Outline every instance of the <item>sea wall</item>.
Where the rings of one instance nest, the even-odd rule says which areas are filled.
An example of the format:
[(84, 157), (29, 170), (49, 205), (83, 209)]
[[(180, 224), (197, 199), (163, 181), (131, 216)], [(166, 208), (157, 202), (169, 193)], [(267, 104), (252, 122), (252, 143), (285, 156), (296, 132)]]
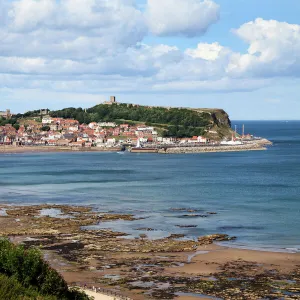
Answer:
[(172, 154), (193, 153), (198, 153), (219, 152), (231, 152), (246, 151), (263, 150), (267, 150), (266, 146), (272, 144), (270, 141), (266, 140), (259, 140), (259, 141), (251, 143), (240, 145), (212, 146), (190, 147), (177, 147), (161, 149), (160, 148), (159, 153), (164, 154)]

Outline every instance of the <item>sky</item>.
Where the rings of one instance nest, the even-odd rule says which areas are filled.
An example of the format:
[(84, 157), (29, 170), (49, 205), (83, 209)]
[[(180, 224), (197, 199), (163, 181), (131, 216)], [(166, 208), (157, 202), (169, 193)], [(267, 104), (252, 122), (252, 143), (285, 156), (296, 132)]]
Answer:
[(300, 0), (106, 0), (0, 0), (0, 110), (10, 109), (15, 113), (41, 108), (58, 109), (66, 107), (90, 107), (103, 102), (113, 95), (121, 102), (152, 105), (221, 108), (225, 109), (233, 120), (300, 120)]

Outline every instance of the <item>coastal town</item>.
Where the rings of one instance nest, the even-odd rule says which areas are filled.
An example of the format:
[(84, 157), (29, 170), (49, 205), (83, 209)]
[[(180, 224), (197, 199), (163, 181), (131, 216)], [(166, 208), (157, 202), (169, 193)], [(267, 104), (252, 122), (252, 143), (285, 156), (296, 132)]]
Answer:
[[(229, 150), (227, 151), (236, 149), (245, 150), (260, 148), (268, 143), (252, 136), (244, 133), (244, 126), (242, 134), (238, 134), (237, 130), (233, 131), (231, 137), (225, 137), (221, 140), (219, 138), (214, 139), (206, 136), (179, 137), (173, 136), (163, 136), (159, 130), (153, 126), (148, 126), (142, 123), (118, 123), (114, 121), (105, 121), (85, 123), (81, 123), (77, 120), (73, 118), (51, 117), (49, 109), (41, 110), (37, 117), (25, 118), (18, 119), (18, 124), (12, 124), (9, 120), (14, 116), (9, 109), (5, 111), (0, 112), (0, 119), (8, 121), (7, 123), (0, 127), (0, 146), (8, 146), (17, 148), (28, 147), (51, 147), (51, 149), (109, 151), (123, 151), (127, 149), (132, 152), (171, 153), (203, 152), (214, 151), (218, 149)], [(115, 98), (111, 97), (112, 99), (104, 104), (115, 104)]]

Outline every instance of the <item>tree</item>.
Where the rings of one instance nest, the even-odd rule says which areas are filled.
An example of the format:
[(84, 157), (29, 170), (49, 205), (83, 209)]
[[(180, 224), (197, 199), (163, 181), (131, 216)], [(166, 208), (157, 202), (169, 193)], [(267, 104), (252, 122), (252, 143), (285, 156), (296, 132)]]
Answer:
[(43, 131), (50, 131), (50, 127), (46, 125), (46, 126), (41, 127), (40, 130)]

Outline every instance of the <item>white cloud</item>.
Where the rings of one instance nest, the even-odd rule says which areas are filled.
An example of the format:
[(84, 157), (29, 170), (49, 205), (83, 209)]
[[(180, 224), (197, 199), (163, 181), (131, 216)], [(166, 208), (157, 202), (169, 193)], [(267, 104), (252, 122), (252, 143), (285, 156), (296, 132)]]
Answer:
[[(182, 50), (175, 46), (162, 44), (146, 45), (143, 41), (148, 32), (145, 22), (145, 16), (135, 5), (133, 0), (14, 0), (0, 0), (0, 85), (2, 89), (19, 89), (31, 91), (36, 90), (48, 92), (95, 94), (100, 93), (166, 92), (181, 91), (185, 92), (208, 91), (243, 91), (254, 90), (270, 83), (269, 77), (278, 76), (300, 76), (300, 48), (299, 25), (295, 25), (259, 19), (243, 25), (235, 31), (236, 35), (250, 45), (247, 53), (237, 53), (217, 42), (211, 43), (202, 42), (193, 48)], [(161, 35), (178, 35), (192, 36), (203, 34), (208, 27), (218, 19), (219, 8), (212, 0), (164, 0), (160, 3), (155, 0), (149, 0), (146, 18), (152, 15), (157, 17), (150, 26), (154, 33)], [(162, 27), (152, 27), (158, 24), (160, 18), (165, 21)]]
[(199, 43), (196, 49), (188, 49), (184, 52), (188, 55), (194, 58), (199, 58), (210, 61), (214, 61), (220, 58), (221, 55), (225, 55), (231, 52), (222, 46), (217, 42), (211, 44), (207, 43)]
[(204, 34), (210, 26), (219, 20), (219, 7), (213, 0), (148, 0), (148, 4), (146, 10), (146, 14), (149, 27), (153, 34), (161, 36), (176, 35), (181, 35), (189, 37), (200, 36)]
[[(13, 2), (5, 0), (0, 3), (2, 14), (4, 16), (3, 21), (0, 25), (0, 37), (2, 42), (0, 46), (0, 54), (10, 56), (15, 56), (64, 57), (75, 59), (87, 59), (97, 55), (101, 55), (113, 52), (117, 49), (121, 50), (135, 45), (142, 40), (147, 32), (147, 29), (142, 12), (136, 8), (131, 0), (37, 0), (17, 0)], [(22, 44), (22, 47), (16, 46)]]
[(10, 25), (13, 30), (20, 31), (29, 31), (41, 26), (50, 19), (54, 17), (56, 4), (55, 0), (38, 0), (40, 1), (32, 0), (22, 0), (20, 1), (12, 2), (12, 6), (8, 13), (10, 20)]
[(246, 54), (242, 54), (238, 53), (232, 56), (231, 62), (228, 67), (228, 72), (235, 76), (256, 76), (261, 77), (284, 76), (300, 76), (300, 25), (281, 22), (274, 20), (264, 20), (259, 18), (252, 22), (244, 24), (238, 29), (234, 31), (238, 37), (239, 37), (249, 44), (248, 53)]

